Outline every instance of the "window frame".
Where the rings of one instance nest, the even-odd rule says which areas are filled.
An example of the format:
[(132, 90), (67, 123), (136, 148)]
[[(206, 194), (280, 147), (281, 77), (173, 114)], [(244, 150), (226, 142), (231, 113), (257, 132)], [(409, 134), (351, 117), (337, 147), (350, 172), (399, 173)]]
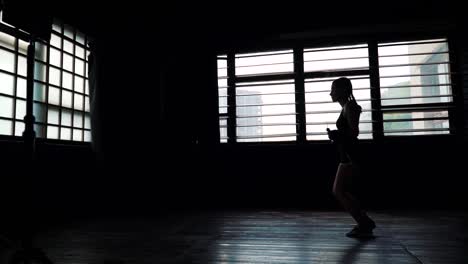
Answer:
[(26, 97), (24, 98), (18, 96), (18, 79), (21, 78), (26, 81), (26, 77), (18, 73), (19, 62), (19, 57), (21, 56), (26, 58), (27, 49), (24, 53), (20, 52), (19, 41), (27, 41), (28, 36), (23, 32), (15, 28), (11, 28), (2, 22), (0, 25), (0, 32), (9, 35), (15, 39), (14, 44), (14, 50), (6, 47), (0, 46), (0, 49), (12, 53), (14, 57), (14, 63), (13, 61), (14, 68), (13, 72), (6, 71), (0, 69), (0, 72), (4, 74), (11, 75), (13, 78), (13, 86), (14, 86), (12, 95), (5, 94), (1, 94), (2, 97), (7, 97), (13, 99), (12, 110), (12, 118), (4, 117), (0, 117), (1, 120), (12, 122), (11, 135), (0, 135), (0, 139), (17, 139), (22, 136), (16, 136), (16, 129), (17, 123), (24, 123), (24, 119), (19, 119), (16, 117), (17, 113), (17, 101), (24, 101), (26, 106)]
[[(74, 40), (66, 36), (64, 31), (65, 25), (62, 21), (55, 19), (54, 24), (60, 24), (62, 32), (60, 36), (52, 26), (50, 34), (54, 33), (62, 38), (62, 47), (64, 40), (72, 42), (73, 48), (73, 54), (68, 53), (63, 49), (58, 49), (61, 54), (60, 67), (51, 64), (50, 59), (50, 50), (53, 46), (50, 41), (36, 40), (36, 49), (39, 42), (46, 50), (46, 56), (44, 60), (39, 59), (36, 55), (34, 59), (35, 64), (40, 63), (44, 66), (45, 76), (45, 80), (39, 80), (33, 76), (34, 84), (38, 84), (43, 85), (45, 91), (42, 100), (37, 101), (34, 94), (32, 99), (34, 106), (39, 104), (45, 106), (43, 122), (37, 120), (36, 110), (33, 106), (33, 112), (36, 118), (34, 125), (34, 130), (36, 133), (36, 141), (40, 142), (67, 145), (82, 145), (89, 146), (91, 143), (91, 138), (87, 142), (85, 135), (86, 131), (91, 136), (91, 127), (87, 127), (86, 115), (90, 118), (90, 101), (86, 104), (85, 100), (90, 100), (89, 87), (85, 82), (90, 79), (87, 75), (88, 65), (87, 67), (88, 60), (87, 56), (90, 50), (86, 44), (89, 40), (89, 36), (81, 33), (85, 44), (75, 41), (78, 30), (74, 27), (68, 26), (73, 29)], [(3, 120), (7, 120), (12, 122), (12, 135), (0, 135), (0, 140), (13, 141), (23, 141), (23, 135), (16, 135), (15, 127), (19, 121), (24, 123), (24, 119), (20, 119), (16, 118), (16, 106), (17, 100), (27, 101), (27, 94), (25, 98), (18, 97), (17, 92), (18, 88), (17, 79), (20, 78), (27, 80), (27, 76), (23, 76), (18, 73), (18, 56), (24, 56), (27, 60), (27, 51), (19, 52), (19, 40), (26, 42), (29, 46), (29, 33), (28, 33), (6, 23), (0, 22), (0, 32), (9, 35), (15, 39), (15, 49), (14, 51), (4, 47), (0, 48), (13, 53), (15, 57), (15, 68), (13, 73), (1, 70), (0, 71), (14, 76), (14, 95), (8, 97), (13, 98), (13, 119), (0, 117)], [(47, 137), (47, 131), (46, 127), (52, 125), (48, 123), (48, 110), (49, 106), (56, 107), (60, 110), (58, 118), (62, 119), (62, 109), (71, 111), (70, 124), (65, 126), (60, 123), (54, 126), (60, 129), (57, 139)], [(57, 88), (60, 92), (59, 105), (51, 105), (49, 102), (49, 87)], [(49, 68), (56, 68), (60, 73), (60, 85), (54, 85), (49, 82)], [(69, 108), (62, 106), (61, 91), (69, 91), (72, 95), (72, 104)], [(68, 71), (63, 66), (63, 61), (62, 57), (65, 52), (72, 57), (72, 70)], [(70, 73), (72, 80), (72, 86), (68, 89), (63, 87), (62, 76), (64, 72)], [(74, 109), (74, 93), (83, 96), (82, 111)], [(77, 92), (74, 85), (76, 76), (83, 78), (83, 85), (82, 92)], [(70, 139), (60, 139), (60, 130), (61, 126), (70, 130)], [(83, 64), (83, 75), (75, 73), (75, 62), (79, 58)], [(74, 123), (75, 112), (80, 112), (82, 116), (81, 127), (76, 127)], [(75, 54), (76, 46), (80, 46), (83, 50), (84, 59)], [(81, 140), (74, 140), (73, 133), (78, 128), (81, 132)], [(43, 137), (39, 137), (37, 127), (42, 125), (43, 133)], [(86, 87), (88, 87), (88, 94), (86, 94)]]
[[(256, 145), (272, 145), (319, 144), (328, 143), (328, 140), (307, 140), (305, 132), (305, 110), (300, 110), (304, 102), (300, 95), (304, 95), (303, 87), (306, 76), (320, 76), (320, 73), (304, 73), (303, 52), (304, 48), (322, 48), (367, 43), (369, 52), (369, 74), (371, 87), (379, 87), (375, 89), (371, 88), (372, 116), (373, 127), (372, 129), (373, 139), (359, 139), (363, 142), (376, 142), (411, 139), (435, 138), (452, 138), (462, 136), (463, 126), (463, 97), (459, 95), (463, 93), (463, 85), (460, 62), (457, 58), (459, 54), (456, 41), (456, 33), (453, 28), (445, 28), (435, 33), (431, 30), (423, 31), (394, 32), (390, 34), (386, 32), (348, 36), (340, 38), (314, 38), (310, 39), (300, 38), (295, 38), (287, 40), (272, 39), (268, 45), (259, 45), (254, 48), (237, 48), (220, 51), (218, 56), (225, 54), (232, 56), (241, 53), (250, 53), (274, 51), (293, 48), (295, 71), (293, 72), (296, 90), (300, 92), (296, 99), (296, 104), (301, 112), (296, 111), (296, 118), (298, 126), (296, 141), (258, 142), (239, 142), (228, 135), (227, 144)], [(427, 40), (432, 39), (445, 39), (448, 46), (450, 86), (452, 98), (452, 102), (440, 103), (436, 105), (445, 107), (448, 112), (449, 134), (438, 134), (403, 136), (384, 135), (383, 120), (383, 113), (386, 106), (381, 106), (378, 44), (384, 42), (405, 42)], [(218, 110), (218, 133), (220, 133), (220, 125), (221, 116)], [(336, 77), (348, 76), (339, 71)], [(233, 130), (228, 121), (226, 130)], [(227, 143), (218, 140), (218, 144), (224, 145)], [(228, 92), (228, 110), (230, 105), (230, 98)], [(422, 106), (433, 106), (427, 103)], [(330, 75), (323, 75), (330, 78)]]

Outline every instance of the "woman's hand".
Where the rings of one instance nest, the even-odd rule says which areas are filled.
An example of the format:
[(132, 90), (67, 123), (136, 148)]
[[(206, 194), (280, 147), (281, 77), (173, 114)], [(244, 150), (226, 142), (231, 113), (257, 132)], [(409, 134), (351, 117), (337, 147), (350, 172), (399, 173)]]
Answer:
[(330, 140), (334, 141), (338, 140), (339, 136), (339, 131), (337, 130), (330, 130), (328, 127), (327, 130), (328, 136)]

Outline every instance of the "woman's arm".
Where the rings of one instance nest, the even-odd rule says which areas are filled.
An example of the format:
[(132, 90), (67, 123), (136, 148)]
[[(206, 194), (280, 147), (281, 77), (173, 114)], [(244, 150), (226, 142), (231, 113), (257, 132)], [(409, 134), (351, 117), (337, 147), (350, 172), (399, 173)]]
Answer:
[(361, 108), (359, 105), (355, 104), (352, 105), (348, 104), (346, 109), (345, 110), (345, 116), (347, 121), (350, 128), (350, 136), (353, 137), (357, 137), (359, 134), (359, 121), (361, 112)]

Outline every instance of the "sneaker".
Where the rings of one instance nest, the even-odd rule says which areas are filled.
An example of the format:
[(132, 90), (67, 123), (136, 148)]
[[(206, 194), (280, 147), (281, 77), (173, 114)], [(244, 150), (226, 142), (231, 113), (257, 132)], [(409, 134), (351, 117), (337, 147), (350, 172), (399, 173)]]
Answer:
[(350, 232), (346, 233), (347, 238), (348, 237), (357, 238), (366, 238), (373, 237), (373, 228), (375, 228), (375, 223), (372, 228), (370, 225), (369, 227), (365, 227), (355, 226)]
[(376, 226), (375, 222), (371, 219), (369, 217), (369, 220), (367, 224), (361, 225), (361, 229), (367, 230), (371, 232), (372, 232), (372, 230), (376, 228)]

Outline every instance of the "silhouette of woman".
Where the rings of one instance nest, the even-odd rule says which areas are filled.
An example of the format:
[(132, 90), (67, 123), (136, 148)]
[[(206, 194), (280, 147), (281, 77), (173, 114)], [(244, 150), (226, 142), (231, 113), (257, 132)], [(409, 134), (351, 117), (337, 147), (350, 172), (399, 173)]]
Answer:
[(340, 158), (340, 163), (338, 167), (333, 186), (333, 194), (341, 204), (351, 215), (358, 224), (345, 236), (352, 237), (361, 237), (372, 236), (373, 230), (376, 226), (374, 222), (361, 207), (355, 196), (351, 193), (350, 184), (353, 179), (353, 172), (357, 173), (357, 147), (359, 131), (359, 120), (362, 108), (357, 103), (352, 93), (352, 86), (351, 82), (348, 78), (342, 77), (333, 81), (330, 95), (333, 102), (337, 102), (343, 107), (340, 115), (336, 122), (337, 130), (330, 130), (327, 128), (329, 138), (335, 143), (338, 149)]

